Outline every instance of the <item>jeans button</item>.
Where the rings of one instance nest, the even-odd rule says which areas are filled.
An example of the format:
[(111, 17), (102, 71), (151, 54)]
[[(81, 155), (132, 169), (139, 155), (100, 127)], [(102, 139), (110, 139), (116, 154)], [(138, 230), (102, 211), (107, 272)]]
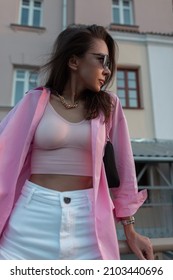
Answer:
[(67, 205), (68, 204), (71, 202), (71, 198), (67, 197), (64, 197), (64, 201)]

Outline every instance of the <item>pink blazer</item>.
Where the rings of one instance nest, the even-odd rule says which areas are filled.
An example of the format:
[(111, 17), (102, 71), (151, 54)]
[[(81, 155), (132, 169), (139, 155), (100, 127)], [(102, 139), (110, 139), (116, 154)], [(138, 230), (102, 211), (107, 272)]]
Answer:
[[(94, 210), (95, 222), (95, 229), (99, 248), (102, 255), (103, 259), (107, 260), (120, 259), (119, 249), (115, 225), (115, 221), (122, 217), (133, 215), (146, 199), (147, 195), (146, 190), (138, 192), (134, 163), (129, 135), (125, 118), (119, 100), (115, 95), (110, 93), (115, 101), (115, 108), (112, 114), (110, 135), (114, 146), (117, 162), (117, 167), (121, 183), (120, 187), (111, 189), (112, 195), (111, 197), (107, 184), (103, 162), (102, 161), (106, 136), (105, 135), (105, 127), (102, 114), (91, 121), (92, 152), (93, 168), (93, 180), (95, 204)], [(50, 93), (48, 89), (44, 88), (39, 88), (28, 92), (24, 97), (7, 115), (0, 124), (0, 234), (2, 234), (15, 202), (19, 196), (22, 187), (25, 181), (30, 175), (30, 169), (31, 143), (37, 126), (44, 112), (46, 106), (49, 101)]]

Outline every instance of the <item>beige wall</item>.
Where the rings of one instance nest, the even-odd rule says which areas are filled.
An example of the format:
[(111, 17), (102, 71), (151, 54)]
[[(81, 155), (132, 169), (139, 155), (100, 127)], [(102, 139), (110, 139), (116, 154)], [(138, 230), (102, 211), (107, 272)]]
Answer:
[(105, 0), (107, 1), (101, 0), (75, 0), (75, 23), (94, 24), (92, 23), (99, 24), (100, 24), (106, 27), (107, 25), (108, 27), (112, 20), (112, 0)]
[(140, 26), (140, 31), (149, 32), (168, 33), (172, 33), (173, 31), (173, 4), (172, 0), (134, 0), (134, 15), (136, 23), (136, 24)]
[[(134, 24), (139, 26), (140, 31), (144, 32), (173, 33), (173, 23), (172, 4), (172, 0), (133, 0), (134, 5), (133, 6), (133, 11), (135, 23)], [(75, 23), (81, 23), (90, 24), (94, 23), (104, 25), (105, 27), (110, 25), (112, 22), (112, 0), (75, 0)]]

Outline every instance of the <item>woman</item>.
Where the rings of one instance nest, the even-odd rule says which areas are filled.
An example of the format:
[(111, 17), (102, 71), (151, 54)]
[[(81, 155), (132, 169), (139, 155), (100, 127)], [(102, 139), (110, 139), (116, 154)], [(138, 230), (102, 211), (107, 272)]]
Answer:
[[(0, 222), (1, 239), (0, 244), (0, 253), (1, 259), (120, 259), (114, 219), (122, 221), (127, 239), (128, 244), (139, 259), (153, 259), (152, 245), (149, 239), (138, 234), (133, 227), (134, 220), (133, 215), (146, 199), (146, 191), (138, 192), (136, 183), (135, 170), (126, 121), (118, 97), (103, 90), (113, 79), (116, 67), (115, 61), (116, 47), (112, 38), (103, 27), (94, 25), (86, 26), (69, 27), (60, 34), (55, 43), (51, 59), (45, 66), (48, 75), (44, 87), (29, 91), (1, 123), (0, 150), (0, 211), (1, 215)], [(117, 161), (117, 167), (120, 179), (120, 187), (111, 189), (110, 194), (106, 178), (103, 160), (104, 149), (106, 141), (106, 122), (110, 127), (110, 137), (114, 147)]]

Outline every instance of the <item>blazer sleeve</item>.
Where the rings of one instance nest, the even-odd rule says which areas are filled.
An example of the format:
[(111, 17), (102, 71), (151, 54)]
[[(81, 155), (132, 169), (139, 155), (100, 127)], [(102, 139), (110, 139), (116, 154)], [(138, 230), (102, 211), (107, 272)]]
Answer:
[(143, 204), (147, 197), (147, 190), (143, 190), (139, 192), (138, 191), (135, 166), (134, 161), (130, 139), (127, 123), (126, 119), (124, 114), (118, 97), (113, 94), (112, 93), (112, 97), (114, 101), (114, 108), (112, 114), (112, 122), (110, 132), (110, 137), (112, 141), (114, 147), (116, 163), (118, 172), (120, 179), (120, 187), (111, 189), (112, 199), (115, 207), (114, 212), (117, 221), (122, 217), (130, 216), (135, 214), (139, 207)]

